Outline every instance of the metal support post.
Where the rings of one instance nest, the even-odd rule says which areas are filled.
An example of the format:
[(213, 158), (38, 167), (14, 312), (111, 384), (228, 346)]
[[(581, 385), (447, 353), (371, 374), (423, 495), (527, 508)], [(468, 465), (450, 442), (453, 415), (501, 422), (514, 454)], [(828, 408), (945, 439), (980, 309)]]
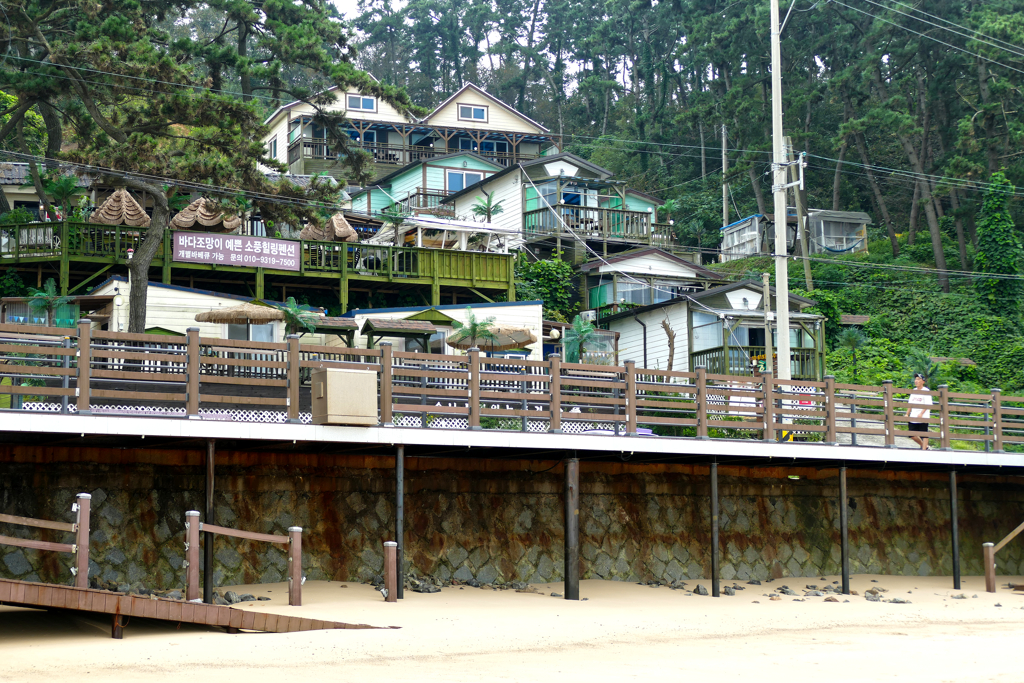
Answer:
[(850, 569), (848, 535), (848, 501), (847, 478), (847, 466), (841, 466), (839, 472), (840, 523), (841, 545), (841, 566), (842, 592), (846, 595), (850, 595)]
[(564, 543), (564, 596), (566, 600), (579, 600), (579, 459), (575, 457), (565, 460), (564, 479), (565, 505), (564, 522), (565, 526)]
[(88, 588), (89, 560), (90, 513), (91, 503), (91, 495), (87, 493), (79, 493), (76, 497), (77, 512), (76, 523), (76, 578), (75, 587), (80, 588)]
[(397, 599), (404, 599), (404, 453), (404, 446), (398, 445), (396, 455), (396, 468), (395, 529), (396, 549), (397, 583), (396, 595)]
[[(214, 480), (215, 440), (209, 438), (207, 442), (205, 502), (206, 502), (204, 522), (210, 525), (215, 524), (214, 496)], [(204, 552), (203, 583), (203, 601), (208, 604), (213, 604), (213, 572), (214, 550), (214, 533), (204, 532), (203, 544)]]
[(720, 597), (719, 566), (719, 512), (718, 489), (718, 463), (711, 463), (710, 467), (711, 501), (711, 573), (712, 597)]
[(961, 587), (960, 555), (959, 548), (958, 507), (957, 479), (955, 470), (950, 470), (950, 526), (951, 530), (952, 558), (953, 588), (958, 591)]

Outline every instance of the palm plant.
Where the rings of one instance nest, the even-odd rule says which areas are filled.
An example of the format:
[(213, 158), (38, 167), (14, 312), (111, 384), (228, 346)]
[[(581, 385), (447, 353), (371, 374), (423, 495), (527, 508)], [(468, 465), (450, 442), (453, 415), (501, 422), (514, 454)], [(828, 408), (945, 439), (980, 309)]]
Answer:
[(485, 192), (486, 199), (477, 196), (475, 204), (471, 207), (471, 211), (475, 216), (483, 218), (486, 223), (490, 223), (493, 216), (495, 216), (503, 212), (502, 201), (493, 202), (493, 193), (489, 194)]
[(390, 227), (396, 228), (402, 224), (406, 219), (408, 215), (397, 203), (382, 209), (379, 215), (382, 221)]
[(316, 328), (317, 315), (310, 311), (298, 305), (294, 297), (288, 297), (285, 303), (276, 306), (284, 315), (286, 333), (290, 335), (302, 332), (314, 332)]
[(864, 346), (868, 340), (867, 336), (858, 328), (854, 327), (848, 327), (841, 332), (837, 338), (837, 345), (841, 348), (847, 349), (852, 353), (853, 363), (853, 380), (855, 384), (858, 380), (857, 359), (857, 350)]
[(61, 207), (62, 217), (66, 218), (70, 216), (71, 212), (72, 201), (75, 196), (81, 192), (78, 177), (73, 175), (59, 174), (46, 180), (44, 184), (44, 191), (52, 198), (53, 202)]
[(912, 348), (903, 362), (910, 372), (909, 385), (913, 387), (913, 378), (915, 373), (921, 373), (925, 380), (925, 388), (931, 389), (944, 382), (943, 372), (939, 364), (935, 363), (926, 352), (916, 348)]
[(66, 295), (61, 295), (53, 278), (48, 278), (41, 289), (30, 288), (29, 306), (36, 312), (45, 312), (48, 324), (53, 322), (54, 314), (56, 310), (71, 303), (74, 298)]
[(679, 199), (668, 199), (661, 206), (657, 207), (657, 210), (662, 222), (668, 222), (671, 218), (671, 214), (678, 211), (680, 207)]
[(479, 347), (482, 342), (492, 342), (496, 341), (496, 335), (492, 328), (496, 319), (492, 316), (478, 321), (470, 306), (466, 308), (466, 320), (464, 323), (459, 321), (453, 321), (452, 325), (456, 332), (455, 336), (461, 339), (471, 339), (473, 344)]
[(565, 361), (571, 363), (578, 363), (586, 352), (586, 348), (596, 338), (596, 328), (591, 321), (583, 319), (580, 315), (576, 315), (571, 326), (565, 330), (563, 341), (563, 347), (565, 355)]

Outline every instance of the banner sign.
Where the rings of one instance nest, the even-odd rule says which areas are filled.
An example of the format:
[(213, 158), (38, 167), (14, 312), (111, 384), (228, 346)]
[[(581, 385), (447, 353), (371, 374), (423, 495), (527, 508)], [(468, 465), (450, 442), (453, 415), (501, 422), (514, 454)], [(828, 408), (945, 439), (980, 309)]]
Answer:
[(255, 236), (213, 234), (175, 231), (172, 236), (173, 252), (173, 261), (210, 264), (258, 267), (271, 269), (300, 271), (300, 242)]

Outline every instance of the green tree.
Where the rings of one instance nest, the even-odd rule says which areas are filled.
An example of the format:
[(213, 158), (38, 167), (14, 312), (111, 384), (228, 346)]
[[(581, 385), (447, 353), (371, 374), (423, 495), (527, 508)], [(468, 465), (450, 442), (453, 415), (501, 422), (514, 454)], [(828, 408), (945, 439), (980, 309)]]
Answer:
[(999, 275), (1019, 276), (1021, 260), (1024, 254), (1020, 232), (1016, 228), (1007, 206), (1008, 200), (1016, 190), (1002, 171), (992, 175), (990, 188), (986, 191), (980, 216), (977, 224), (978, 250), (975, 260), (977, 269), (982, 273), (991, 274), (998, 277), (978, 277), (975, 286), (993, 313), (1004, 316), (1015, 316), (1019, 310), (1019, 298), (1024, 290), (1020, 281), (1015, 278), (998, 278)]
[(913, 387), (913, 378), (915, 373), (920, 373), (924, 376), (926, 388), (934, 390), (946, 380), (943, 372), (941, 366), (933, 361), (928, 353), (916, 348), (911, 348), (904, 361), (904, 365), (910, 373), (908, 380), (908, 385)]
[(486, 199), (477, 196), (476, 201), (471, 208), (471, 212), (479, 218), (483, 218), (486, 223), (490, 223), (493, 216), (500, 214), (504, 211), (501, 201), (493, 202), (493, 193), (488, 193), (484, 192)]
[(577, 315), (573, 320), (571, 327), (565, 329), (563, 341), (563, 346), (566, 362), (573, 363), (579, 363), (587, 351), (587, 347), (592, 343), (596, 336), (596, 328), (592, 322)]
[(69, 304), (74, 298), (61, 294), (53, 278), (48, 278), (41, 289), (29, 288), (29, 306), (35, 311), (45, 313), (48, 325), (54, 325), (56, 315), (61, 308)]
[(477, 319), (471, 307), (466, 308), (466, 322), (453, 321), (452, 325), (455, 331), (453, 341), (463, 341), (470, 340), (474, 346), (479, 347), (495, 341), (496, 337), (493, 328), (495, 321), (495, 317), (488, 317), (481, 320)]
[(574, 314), (575, 307), (572, 301), (572, 285), (574, 274), (571, 264), (562, 260), (559, 254), (548, 260), (529, 261), (525, 254), (521, 254), (516, 262), (515, 273), (517, 297), (521, 300), (538, 300), (543, 301), (545, 319), (566, 321)]
[(848, 327), (839, 334), (836, 341), (837, 346), (851, 352), (853, 361), (853, 372), (854, 384), (859, 381), (857, 366), (857, 351), (865, 345), (868, 340), (866, 335), (857, 327)]

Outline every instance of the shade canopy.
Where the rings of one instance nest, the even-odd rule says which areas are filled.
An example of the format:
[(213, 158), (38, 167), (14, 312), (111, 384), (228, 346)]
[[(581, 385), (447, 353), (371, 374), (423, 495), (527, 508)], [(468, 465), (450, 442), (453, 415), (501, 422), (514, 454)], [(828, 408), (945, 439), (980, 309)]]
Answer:
[(477, 338), (469, 336), (467, 328), (463, 328), (455, 332), (445, 340), (448, 345), (454, 348), (465, 350), (475, 347), (485, 351), (502, 351), (523, 348), (537, 341), (536, 336), (528, 329), (497, 325), (488, 327), (489, 331), (493, 333), (494, 338)]
[(205, 197), (199, 197), (171, 219), (170, 226), (177, 229), (190, 229), (197, 224), (212, 232), (231, 232), (241, 225), (242, 219), (235, 215), (227, 215), (211, 200)]
[(195, 315), (195, 321), (200, 322), (228, 324), (261, 324), (285, 319), (284, 313), (279, 309), (249, 302), (236, 306), (208, 311)]
[(88, 222), (109, 225), (126, 225), (136, 227), (149, 227), (151, 219), (144, 210), (124, 187), (118, 187), (90, 216)]

